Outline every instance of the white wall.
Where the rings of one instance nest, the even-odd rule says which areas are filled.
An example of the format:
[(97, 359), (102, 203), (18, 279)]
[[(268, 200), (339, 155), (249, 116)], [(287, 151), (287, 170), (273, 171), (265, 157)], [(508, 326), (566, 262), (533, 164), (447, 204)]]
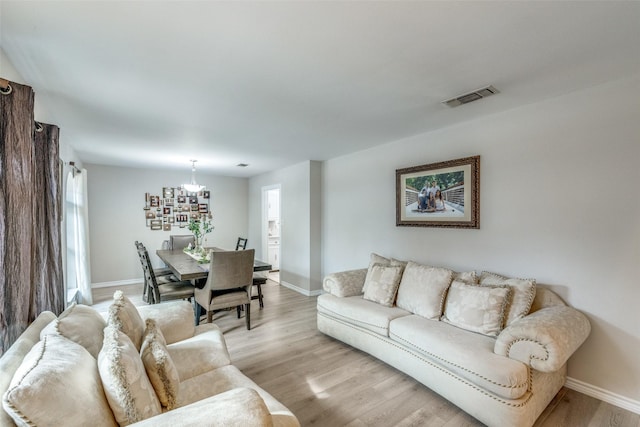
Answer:
[[(568, 303), (586, 314), (592, 323), (592, 334), (569, 362), (569, 377), (632, 400), (640, 409), (640, 330), (638, 268), (640, 261), (640, 163), (640, 74), (631, 79), (609, 83), (553, 99), (331, 160), (325, 162), (323, 181), (323, 274), (367, 266), (370, 252), (462, 270), (487, 270), (514, 276), (536, 278), (539, 283), (551, 285)], [(479, 230), (395, 227), (395, 169), (459, 158), (472, 155), (481, 155), (481, 213)]]
[[(88, 176), (91, 277), (93, 285), (108, 282), (116, 282), (142, 278), (142, 271), (134, 246), (136, 240), (141, 241), (147, 247), (153, 264), (159, 267), (160, 261), (155, 254), (155, 250), (161, 248), (163, 240), (169, 239), (169, 234), (192, 234), (187, 228), (172, 227), (172, 231), (152, 231), (147, 227), (143, 209), (145, 193), (160, 194), (163, 187), (176, 187), (190, 179), (189, 169), (181, 172), (149, 169), (138, 169), (87, 164)], [(238, 236), (247, 235), (248, 219), (248, 180), (244, 178), (236, 178), (208, 175), (198, 172), (197, 177), (198, 183), (205, 185), (211, 192), (210, 206), (213, 214), (214, 231), (206, 236), (205, 245), (234, 249)]]
[(267, 259), (262, 252), (262, 213), (261, 200), (263, 187), (280, 184), (281, 188), (280, 201), (281, 211), (280, 279), (282, 283), (307, 295), (315, 293), (321, 289), (320, 276), (320, 195), (321, 163), (313, 161), (307, 161), (283, 169), (251, 178), (249, 185), (249, 247), (256, 247), (256, 258)]

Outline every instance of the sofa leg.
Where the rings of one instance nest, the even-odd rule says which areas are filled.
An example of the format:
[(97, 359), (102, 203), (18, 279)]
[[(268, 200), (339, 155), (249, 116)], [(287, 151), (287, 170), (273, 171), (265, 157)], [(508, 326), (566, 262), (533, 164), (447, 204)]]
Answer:
[(242, 306), (240, 305), (238, 306), (236, 306), (237, 314), (237, 318), (240, 319), (241, 315)]
[(207, 311), (207, 323), (212, 323), (213, 312), (214, 311), (211, 310)]
[(246, 304), (245, 306), (246, 312), (245, 316), (246, 320), (246, 326), (247, 330), (249, 330), (251, 329), (250, 324), (250, 304)]

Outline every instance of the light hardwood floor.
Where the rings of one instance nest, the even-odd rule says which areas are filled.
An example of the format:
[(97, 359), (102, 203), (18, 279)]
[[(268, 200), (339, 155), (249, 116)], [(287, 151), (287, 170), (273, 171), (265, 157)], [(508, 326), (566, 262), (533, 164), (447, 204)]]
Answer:
[[(393, 426), (482, 426), (479, 422), (410, 377), (364, 353), (318, 332), (316, 324), (316, 298), (303, 296), (270, 280), (263, 288), (265, 305), (260, 311), (257, 302), (253, 300), (251, 318), (252, 330), (246, 331), (244, 319), (237, 319), (235, 311), (216, 313), (214, 321), (224, 333), (233, 363), (249, 377), (279, 400), (295, 413), (303, 426), (353, 427), (368, 426), (388, 427)], [(536, 423), (536, 427), (591, 426), (640, 427), (640, 415), (616, 407), (572, 390), (563, 388)], [(94, 289), (94, 306), (101, 311), (107, 311), (114, 288)], [(141, 284), (119, 287), (137, 304), (143, 304), (141, 297)]]

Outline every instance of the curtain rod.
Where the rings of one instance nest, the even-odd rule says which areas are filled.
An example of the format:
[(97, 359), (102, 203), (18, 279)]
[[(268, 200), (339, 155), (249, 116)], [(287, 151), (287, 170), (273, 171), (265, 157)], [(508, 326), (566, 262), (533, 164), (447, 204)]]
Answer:
[(0, 78), (0, 90), (3, 94), (7, 95), (11, 93), (12, 91), (12, 89), (9, 83), (11, 83), (7, 80), (2, 78)]
[(70, 161), (67, 163), (71, 168), (72, 166), (72, 172), (75, 177), (76, 172), (77, 173), (80, 174), (81, 172), (81, 170), (76, 166), (74, 161)]

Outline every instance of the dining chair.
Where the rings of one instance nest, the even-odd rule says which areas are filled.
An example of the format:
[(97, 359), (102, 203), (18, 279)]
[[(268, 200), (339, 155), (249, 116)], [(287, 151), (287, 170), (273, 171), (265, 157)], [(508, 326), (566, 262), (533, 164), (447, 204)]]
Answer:
[[(168, 268), (155, 268), (151, 267), (158, 283), (165, 283), (171, 281), (178, 281), (178, 279), (174, 276), (172, 271)], [(144, 270), (145, 263), (144, 254), (146, 250), (145, 246), (141, 242), (135, 241), (136, 248), (143, 270)], [(144, 302), (152, 303), (153, 296), (150, 297), (151, 293), (148, 284), (148, 282), (145, 278), (142, 298)]]
[[(260, 310), (264, 307), (262, 290), (261, 287), (264, 284), (266, 284), (267, 278), (259, 274), (253, 274), (253, 285), (256, 286), (257, 291), (257, 295), (253, 295), (253, 291), (250, 299), (254, 300), (258, 298)], [(236, 251), (241, 249), (245, 251), (248, 239), (246, 238), (238, 237), (236, 247)]]
[(195, 239), (194, 235), (190, 234), (188, 235), (170, 235), (169, 245), (169, 249), (173, 250), (184, 249), (190, 245), (195, 246)]
[(241, 249), (245, 251), (246, 247), (248, 239), (246, 238), (238, 237), (236, 247), (236, 251)]
[(143, 300), (150, 304), (156, 304), (166, 301), (180, 299), (185, 299), (190, 301), (194, 296), (194, 285), (189, 281), (185, 281), (171, 280), (171, 275), (167, 274), (157, 277), (151, 264), (147, 250), (142, 243), (136, 242), (144, 274), (144, 287)]
[[(213, 311), (236, 307), (240, 319), (240, 307), (244, 305), (245, 311), (246, 328), (250, 331), (250, 315), (251, 289), (253, 277), (253, 266), (255, 253), (254, 249), (238, 251), (210, 251), (209, 273), (205, 284), (201, 289), (195, 288), (195, 302), (206, 311), (208, 324), (212, 322)], [(196, 324), (199, 324), (199, 316), (196, 316)]]

